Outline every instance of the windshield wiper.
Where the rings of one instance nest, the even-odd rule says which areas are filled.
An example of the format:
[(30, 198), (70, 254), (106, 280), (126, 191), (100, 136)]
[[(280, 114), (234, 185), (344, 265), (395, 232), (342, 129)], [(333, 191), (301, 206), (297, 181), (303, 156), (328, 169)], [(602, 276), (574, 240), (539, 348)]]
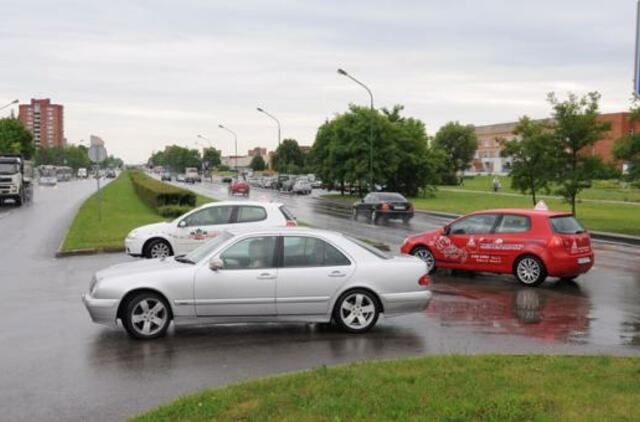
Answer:
[(195, 264), (195, 262), (185, 257), (187, 256), (184, 255), (178, 255), (173, 258), (178, 262), (191, 264)]

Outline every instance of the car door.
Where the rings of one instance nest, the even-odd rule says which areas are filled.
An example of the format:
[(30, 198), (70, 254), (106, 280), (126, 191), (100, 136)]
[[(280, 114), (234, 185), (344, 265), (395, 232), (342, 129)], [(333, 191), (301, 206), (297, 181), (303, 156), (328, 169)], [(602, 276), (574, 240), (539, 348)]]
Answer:
[(209, 240), (217, 236), (223, 231), (228, 228), (232, 221), (234, 206), (222, 205), (220, 206), (211, 206), (200, 209), (188, 215), (178, 223), (174, 236), (174, 243), (176, 247), (175, 255), (187, 253)]
[(276, 303), (278, 316), (301, 315), (324, 315), (330, 312), (329, 306), (331, 298), (340, 287), (352, 276), (355, 266), (345, 253), (327, 241), (318, 237), (298, 235), (281, 237), (281, 253), (276, 292)]
[(210, 269), (208, 265), (203, 265), (196, 274), (194, 282), (194, 293), (196, 312), (198, 317), (251, 316), (271, 316), (276, 315), (275, 295), (278, 271), (275, 264), (277, 236), (252, 236), (238, 241), (228, 247), (218, 255), (224, 265), (216, 271)]
[(511, 272), (515, 258), (519, 255), (524, 248), (531, 231), (531, 220), (529, 216), (518, 214), (503, 214), (497, 223), (491, 238), (492, 242), (491, 247), (491, 261), (496, 270), (502, 272)]
[(486, 266), (490, 264), (490, 254), (482, 249), (482, 244), (488, 242), (498, 218), (498, 214), (474, 214), (455, 221), (449, 227), (448, 232), (436, 240), (436, 249), (439, 255), (438, 259), (451, 264), (457, 268), (477, 270), (479, 271), (486, 270)]

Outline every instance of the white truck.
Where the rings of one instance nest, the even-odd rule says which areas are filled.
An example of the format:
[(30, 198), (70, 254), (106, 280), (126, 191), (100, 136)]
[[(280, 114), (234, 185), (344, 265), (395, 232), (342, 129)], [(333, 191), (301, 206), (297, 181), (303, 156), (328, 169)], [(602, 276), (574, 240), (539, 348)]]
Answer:
[(198, 169), (194, 167), (187, 167), (185, 170), (185, 182), (187, 183), (191, 183), (202, 182), (201, 177), (198, 172)]
[(33, 197), (33, 162), (24, 159), (21, 155), (0, 155), (0, 205), (6, 200), (11, 199), (19, 206), (28, 201)]

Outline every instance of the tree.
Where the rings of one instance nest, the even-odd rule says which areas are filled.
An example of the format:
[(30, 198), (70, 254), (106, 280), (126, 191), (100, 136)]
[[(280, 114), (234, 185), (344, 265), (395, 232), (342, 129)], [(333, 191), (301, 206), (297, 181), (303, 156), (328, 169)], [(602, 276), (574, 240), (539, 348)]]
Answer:
[(43, 165), (66, 166), (72, 167), (76, 172), (78, 168), (89, 168), (92, 164), (91, 160), (89, 159), (86, 147), (83, 146), (67, 145), (65, 146), (53, 146), (40, 148), (36, 153), (35, 158), (36, 165)]
[(250, 163), (250, 166), (253, 171), (261, 171), (265, 170), (266, 166), (266, 164), (261, 154), (256, 154), (252, 159)]
[(18, 119), (12, 117), (0, 119), (0, 154), (20, 154), (27, 159), (31, 159), (35, 152), (35, 147), (31, 133), (26, 129)]
[(164, 151), (156, 152), (152, 154), (148, 161), (152, 166), (162, 166), (178, 173), (184, 173), (186, 167), (190, 167), (201, 168), (202, 160), (200, 156), (200, 152), (196, 149), (191, 149), (176, 145), (166, 146)]
[(214, 148), (210, 147), (203, 150), (203, 154), (202, 161), (207, 169), (212, 169), (217, 166), (221, 164), (221, 152)]
[(449, 171), (447, 182), (454, 183), (457, 179), (458, 174), (468, 168), (475, 154), (478, 147), (478, 139), (473, 125), (463, 125), (458, 122), (449, 122), (440, 128), (436, 134), (434, 140), (434, 147), (443, 150), (446, 156), (447, 164)]
[[(613, 151), (614, 158), (617, 160), (623, 160), (629, 164), (628, 175), (629, 179), (634, 180), (640, 179), (640, 133), (633, 132), (623, 136), (615, 141)], [(636, 107), (631, 109), (631, 121), (636, 122), (640, 121), (640, 107)]]
[(537, 193), (541, 191), (548, 192), (550, 183), (553, 179), (553, 174), (550, 170), (557, 166), (553, 141), (553, 135), (548, 126), (543, 123), (531, 120), (528, 116), (522, 116), (519, 121), (514, 132), (520, 138), (507, 141), (501, 154), (511, 159), (511, 184), (513, 188), (518, 190), (523, 194), (527, 193), (531, 195), (533, 204), (537, 203)]
[(586, 187), (590, 185), (596, 171), (593, 160), (580, 152), (603, 137), (604, 133), (610, 129), (610, 123), (598, 121), (600, 93), (592, 92), (580, 97), (570, 92), (566, 100), (560, 102), (553, 92), (548, 95), (548, 100), (553, 109), (552, 117), (553, 121), (552, 127), (554, 136), (555, 155), (558, 159), (558, 163), (555, 180), (559, 186), (557, 193), (563, 196), (571, 205), (572, 213), (576, 214), (576, 199), (579, 193)]
[(272, 161), (273, 169), (281, 173), (287, 173), (296, 174), (300, 172), (304, 165), (304, 156), (296, 140), (294, 139), (284, 139), (273, 154)]

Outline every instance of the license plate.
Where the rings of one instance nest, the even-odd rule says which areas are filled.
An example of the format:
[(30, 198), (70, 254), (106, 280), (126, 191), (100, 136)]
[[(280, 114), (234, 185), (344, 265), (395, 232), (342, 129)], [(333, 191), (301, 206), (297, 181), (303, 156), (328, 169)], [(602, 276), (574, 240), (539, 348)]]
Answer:
[(401, 205), (399, 206), (395, 206), (394, 209), (397, 210), (405, 210), (406, 208), (406, 207)]
[(581, 257), (577, 259), (577, 263), (580, 264), (587, 264), (591, 262), (591, 259), (588, 257)]

